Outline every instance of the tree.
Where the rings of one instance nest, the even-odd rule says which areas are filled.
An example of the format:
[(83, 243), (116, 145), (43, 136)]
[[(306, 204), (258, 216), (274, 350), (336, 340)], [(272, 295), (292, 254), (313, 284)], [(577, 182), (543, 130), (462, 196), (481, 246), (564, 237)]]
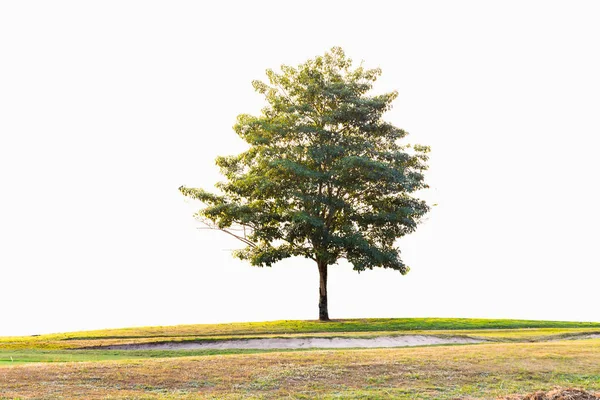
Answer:
[(222, 230), (243, 241), (246, 246), (233, 254), (255, 266), (269, 266), (287, 257), (300, 256), (316, 261), (319, 273), (319, 320), (328, 320), (327, 281), (328, 267), (344, 257), (358, 272), (376, 267), (391, 268), (405, 275), (409, 269), (400, 258), (400, 250), (394, 245), (397, 239), (413, 231), (429, 209), (428, 204), (410, 195), (425, 187), (423, 172), (427, 169), (428, 146), (401, 144), (407, 133), (382, 119), (383, 114), (389, 109), (398, 92), (369, 96), (368, 92), (381, 73), (381, 69), (352, 68), (352, 62), (338, 46), (296, 67), (282, 65), (279, 73), (267, 69), (268, 82), (253, 81), (254, 89), (265, 96), (267, 104), (260, 116), (240, 114), (233, 130), (250, 145), (248, 150), (238, 155), (217, 158), (216, 163), (227, 180), (216, 185), (220, 193), (214, 194), (202, 189), (183, 187), (178, 188), (184, 195), (202, 201), (205, 206), (197, 214), (209, 227)]

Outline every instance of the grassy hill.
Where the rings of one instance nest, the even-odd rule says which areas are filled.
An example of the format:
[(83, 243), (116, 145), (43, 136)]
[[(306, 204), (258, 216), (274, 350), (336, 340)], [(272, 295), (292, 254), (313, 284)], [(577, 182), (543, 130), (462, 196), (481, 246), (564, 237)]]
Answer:
[[(127, 398), (170, 399), (215, 398), (418, 398), (429, 399), (465, 397), (486, 398), (561, 386), (577, 386), (600, 391), (600, 339), (589, 339), (600, 335), (600, 323), (513, 320), (416, 318), (412, 319), (377, 319), (343, 320), (326, 323), (315, 321), (283, 321), (116, 329), (20, 337), (0, 337), (0, 398)], [(282, 337), (371, 337), (381, 335), (414, 335), (463, 336), (488, 339), (486, 344), (406, 348), (315, 350), (172, 350), (80, 350), (84, 347), (120, 344)]]

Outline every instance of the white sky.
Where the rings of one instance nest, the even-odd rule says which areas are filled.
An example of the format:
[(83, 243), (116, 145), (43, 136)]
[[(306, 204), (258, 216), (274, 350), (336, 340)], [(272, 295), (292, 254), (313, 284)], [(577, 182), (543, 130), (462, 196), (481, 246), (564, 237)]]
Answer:
[(432, 146), (427, 199), (438, 204), (418, 232), (400, 241), (404, 259), (413, 269), (407, 276), (384, 269), (357, 274), (344, 261), (331, 269), (328, 287), (331, 318), (420, 316), (600, 320), (598, 238), (600, 219), (598, 188), (600, 117), (600, 3), (595, 1), (411, 2), (374, 1), (232, 2), (162, 1), (36, 2), (2, 1), (0, 7), (0, 336), (126, 326), (287, 319), (316, 319), (318, 280), (316, 264), (300, 259), (287, 260), (269, 269), (255, 268), (232, 258), (229, 250), (238, 244), (222, 233), (196, 230), (192, 215), (196, 207), (177, 192), (179, 185), (210, 187), (220, 179), (213, 158), (245, 148), (231, 128), (238, 113), (256, 113), (264, 103), (251, 87), (252, 79), (264, 79), (264, 70), (284, 63), (296, 65), (339, 44), (351, 58), (384, 69), (377, 91), (399, 90), (399, 97), (387, 119), (410, 132), (409, 140)]

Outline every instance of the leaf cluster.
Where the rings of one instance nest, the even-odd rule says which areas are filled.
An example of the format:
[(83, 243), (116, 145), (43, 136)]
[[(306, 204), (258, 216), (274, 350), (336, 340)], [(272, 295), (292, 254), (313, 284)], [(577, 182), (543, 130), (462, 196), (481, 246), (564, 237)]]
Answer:
[(267, 70), (268, 82), (253, 81), (254, 90), (264, 95), (267, 104), (259, 116), (240, 114), (234, 127), (235, 132), (251, 146), (241, 154), (217, 158), (216, 163), (227, 180), (216, 185), (221, 194), (214, 194), (201, 189), (181, 187), (180, 191), (185, 195), (200, 200), (206, 205), (198, 214), (222, 230), (242, 225), (247, 231), (248, 246), (236, 252), (238, 257), (258, 266), (269, 266), (286, 257), (301, 256), (329, 265), (344, 257), (359, 271), (376, 267), (392, 268), (405, 274), (408, 270), (393, 242), (414, 230), (429, 208), (425, 202), (414, 197), (414, 192), (427, 187), (423, 174), (427, 167), (429, 147), (425, 146), (402, 144), (407, 132), (385, 121), (382, 117), (398, 94), (394, 92), (370, 96), (369, 92), (381, 73), (381, 69), (365, 69), (362, 65), (355, 68), (339, 46), (296, 67), (283, 65), (280, 72)]

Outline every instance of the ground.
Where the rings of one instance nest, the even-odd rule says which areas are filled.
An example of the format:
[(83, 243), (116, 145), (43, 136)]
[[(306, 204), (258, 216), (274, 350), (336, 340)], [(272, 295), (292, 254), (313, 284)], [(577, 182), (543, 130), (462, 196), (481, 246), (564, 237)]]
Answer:
[[(55, 399), (70, 398), (93, 399), (196, 399), (281, 398), (426, 399), (522, 397), (527, 393), (570, 387), (600, 392), (600, 324), (586, 324), (537, 321), (422, 319), (354, 320), (323, 323), (312, 321), (283, 321), (268, 323), (139, 328), (0, 339), (0, 399)], [(487, 341), (479, 344), (430, 346), (385, 349), (287, 350), (234, 349), (220, 350), (76, 350), (83, 347), (154, 342), (211, 342), (230, 339), (276, 337), (371, 337), (416, 334), (423, 335), (471, 337)]]

